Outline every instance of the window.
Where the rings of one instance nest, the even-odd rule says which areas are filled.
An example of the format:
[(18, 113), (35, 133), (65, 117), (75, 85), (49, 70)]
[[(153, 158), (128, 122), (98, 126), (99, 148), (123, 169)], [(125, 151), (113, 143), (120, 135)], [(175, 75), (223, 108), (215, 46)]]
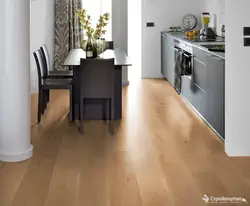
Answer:
[(96, 25), (99, 19), (99, 16), (107, 12), (111, 14), (111, 18), (106, 28), (107, 32), (106, 34), (102, 36), (104, 38), (109, 41), (112, 40), (112, 0), (82, 0), (82, 8), (86, 9), (88, 14), (91, 16), (92, 22), (92, 27), (96, 29)]

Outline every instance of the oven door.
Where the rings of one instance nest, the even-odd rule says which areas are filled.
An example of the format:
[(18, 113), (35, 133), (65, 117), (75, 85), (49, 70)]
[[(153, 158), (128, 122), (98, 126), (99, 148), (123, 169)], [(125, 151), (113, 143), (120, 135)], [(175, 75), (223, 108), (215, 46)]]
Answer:
[(184, 58), (184, 65), (183, 65), (185, 68), (185, 72), (184, 76), (185, 76), (191, 80), (193, 80), (193, 68), (194, 64), (193, 55), (190, 53), (185, 51), (183, 52)]
[(174, 66), (176, 64), (177, 58), (180, 52), (182, 51), (181, 48), (177, 47), (179, 46), (175, 46), (171, 48), (174, 50)]

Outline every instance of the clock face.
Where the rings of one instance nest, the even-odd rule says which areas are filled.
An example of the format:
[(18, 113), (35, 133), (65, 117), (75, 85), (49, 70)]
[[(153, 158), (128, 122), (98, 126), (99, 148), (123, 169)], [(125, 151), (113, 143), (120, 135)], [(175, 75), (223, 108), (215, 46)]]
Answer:
[(190, 14), (188, 15), (186, 15), (183, 20), (183, 25), (185, 29), (190, 30), (194, 29), (197, 25), (197, 20), (195, 16)]

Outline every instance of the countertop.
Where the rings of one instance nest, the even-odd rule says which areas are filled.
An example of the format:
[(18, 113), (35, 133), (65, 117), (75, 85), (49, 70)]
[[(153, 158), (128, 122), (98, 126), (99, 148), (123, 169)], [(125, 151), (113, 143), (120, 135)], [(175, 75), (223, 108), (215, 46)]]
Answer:
[(203, 44), (210, 45), (225, 45), (225, 42), (201, 42), (189, 41), (186, 39), (185, 38), (185, 34), (181, 32), (170, 32), (162, 31), (161, 33), (173, 36), (175, 38), (188, 44), (199, 48), (200, 49), (201, 49), (216, 56), (221, 57), (219, 58), (225, 59), (225, 52), (216, 52), (210, 51), (206, 48), (202, 46)]

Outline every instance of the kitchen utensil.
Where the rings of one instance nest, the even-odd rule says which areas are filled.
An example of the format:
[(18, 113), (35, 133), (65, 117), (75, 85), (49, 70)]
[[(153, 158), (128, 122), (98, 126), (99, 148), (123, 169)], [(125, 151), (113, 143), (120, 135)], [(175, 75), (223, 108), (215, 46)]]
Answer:
[(200, 31), (200, 35), (204, 37), (202, 38), (211, 38), (209, 39), (213, 38), (216, 38), (216, 34), (214, 30), (212, 29), (214, 28), (207, 27), (209, 28), (204, 28)]
[(225, 25), (222, 25), (221, 30), (221, 36), (224, 37), (225, 37)]

